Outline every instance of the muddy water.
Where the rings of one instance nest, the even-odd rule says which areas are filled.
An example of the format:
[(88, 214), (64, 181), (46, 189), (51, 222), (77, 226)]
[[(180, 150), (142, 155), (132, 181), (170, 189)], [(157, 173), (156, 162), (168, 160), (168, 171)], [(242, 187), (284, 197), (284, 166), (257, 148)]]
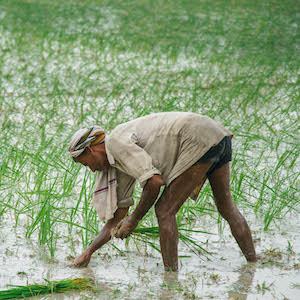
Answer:
[[(205, 230), (216, 234), (208, 236), (201, 234), (193, 236), (200, 240), (207, 242), (205, 246), (213, 255), (208, 259), (204, 257), (201, 259), (189, 251), (183, 245), (180, 249), (180, 255), (187, 256), (180, 259), (180, 270), (178, 274), (164, 274), (161, 258), (158, 253), (140, 246), (138, 252), (136, 248), (126, 248), (125, 243), (116, 241), (116, 245), (126, 252), (124, 256), (108, 245), (94, 255), (88, 268), (74, 269), (67, 267), (68, 262), (67, 257), (71, 252), (63, 241), (59, 241), (56, 256), (57, 261), (49, 261), (46, 250), (36, 244), (36, 240), (24, 240), (24, 229), (20, 226), (15, 229), (8, 217), (2, 217), (0, 224), (0, 290), (7, 289), (9, 284), (18, 284), (23, 285), (43, 282), (43, 278), (51, 280), (59, 280), (76, 276), (85, 276), (93, 279), (101, 290), (101, 299), (233, 299), (300, 299), (300, 215), (296, 213), (291, 213), (271, 227), (266, 233), (262, 231), (263, 221), (245, 213), (253, 233), (260, 262), (254, 265), (247, 264), (230, 233), (227, 224), (218, 224), (209, 217), (204, 217), (196, 227), (201, 230)], [(85, 292), (80, 294), (69, 294), (39, 297), (41, 299), (100, 299), (99, 295)]]

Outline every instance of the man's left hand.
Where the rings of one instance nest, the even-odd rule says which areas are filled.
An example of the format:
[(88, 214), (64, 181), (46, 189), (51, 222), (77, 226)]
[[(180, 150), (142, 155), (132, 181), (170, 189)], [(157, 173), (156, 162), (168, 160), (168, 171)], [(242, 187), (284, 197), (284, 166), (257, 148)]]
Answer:
[(138, 224), (138, 221), (130, 215), (131, 216), (128, 216), (122, 221), (118, 224), (116, 228), (117, 230), (115, 236), (115, 237), (123, 239), (129, 237)]

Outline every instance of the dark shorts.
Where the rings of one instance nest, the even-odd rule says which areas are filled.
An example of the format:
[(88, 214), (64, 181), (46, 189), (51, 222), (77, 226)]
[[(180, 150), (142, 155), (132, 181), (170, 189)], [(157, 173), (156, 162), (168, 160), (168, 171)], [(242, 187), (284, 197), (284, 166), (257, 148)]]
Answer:
[(198, 165), (204, 163), (212, 163), (212, 165), (206, 174), (208, 178), (216, 169), (217, 169), (221, 167), (227, 163), (232, 160), (232, 153), (231, 138), (230, 136), (226, 136), (226, 137), (222, 139), (220, 143), (213, 147), (208, 150), (194, 165)]

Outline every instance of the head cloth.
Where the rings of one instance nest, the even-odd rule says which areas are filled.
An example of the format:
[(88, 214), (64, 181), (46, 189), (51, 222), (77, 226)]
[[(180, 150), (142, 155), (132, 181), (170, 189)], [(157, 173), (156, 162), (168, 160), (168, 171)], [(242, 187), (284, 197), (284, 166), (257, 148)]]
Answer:
[(104, 142), (105, 138), (105, 134), (103, 130), (100, 126), (95, 125), (93, 126), (81, 129), (76, 132), (71, 139), (68, 150), (71, 156), (75, 158), (82, 154), (87, 147), (91, 146)]

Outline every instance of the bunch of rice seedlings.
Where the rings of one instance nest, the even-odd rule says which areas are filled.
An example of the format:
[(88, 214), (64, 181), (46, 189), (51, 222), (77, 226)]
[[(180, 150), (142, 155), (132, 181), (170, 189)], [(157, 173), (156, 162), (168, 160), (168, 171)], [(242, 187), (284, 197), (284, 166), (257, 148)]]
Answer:
[(91, 282), (91, 281), (85, 278), (78, 278), (74, 279), (70, 279), (58, 281), (52, 281), (44, 280), (49, 284), (43, 285), (37, 284), (25, 286), (18, 286), (10, 285), (15, 287), (9, 290), (0, 291), (0, 300), (9, 299), (17, 299), (30, 297), (40, 295), (46, 294), (61, 293), (73, 290), (81, 291), (89, 289), (90, 290), (95, 290), (95, 288)]

